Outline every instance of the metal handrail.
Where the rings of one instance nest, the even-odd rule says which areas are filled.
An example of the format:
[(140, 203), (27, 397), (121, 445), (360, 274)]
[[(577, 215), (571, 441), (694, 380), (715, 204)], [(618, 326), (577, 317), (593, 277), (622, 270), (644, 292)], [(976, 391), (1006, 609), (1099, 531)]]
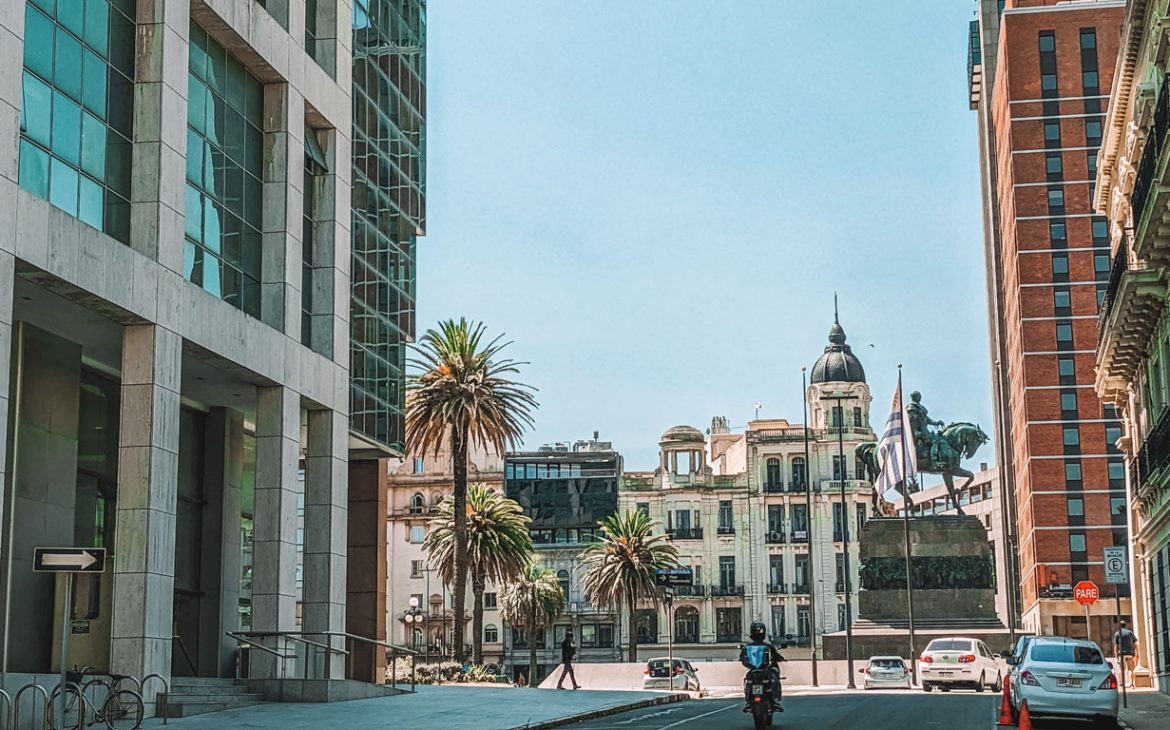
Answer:
[[(296, 654), (283, 654), (275, 650), (258, 643), (247, 636), (243, 635), (244, 632), (240, 632), (226, 631), (225, 635), (235, 640), (238, 644), (245, 644), (252, 648), (256, 648), (281, 660), (281, 677), (283, 678), (286, 673), (286, 665), (283, 663), (288, 659), (297, 659)], [(237, 660), (237, 679), (239, 679), (239, 663)]]
[[(162, 694), (162, 709), (163, 725), (168, 724), (168, 716), (170, 685), (168, 680), (160, 674), (156, 673), (145, 675), (141, 682), (140, 689), (144, 694), (147, 682), (152, 679), (157, 679), (163, 683), (164, 687), (164, 691)], [(156, 701), (156, 710), (155, 714), (157, 718), (159, 713)]]
[[(42, 706), (43, 711), (47, 705), (49, 695), (44, 687), (34, 682), (23, 685), (16, 693), (12, 699), (10, 716), (11, 726), (14, 730), (19, 727), (19, 705), (20, 699), (24, 692), (33, 688), (40, 693), (43, 699)], [(43, 712), (42, 725), (48, 730), (48, 722), (47, 713)], [(34, 719), (35, 717), (35, 704), (34, 702)]]
[[(398, 654), (404, 654), (411, 657), (411, 683), (412, 691), (415, 691), (415, 663), (420, 652), (415, 650), (388, 642), (358, 635), (343, 631), (327, 631), (315, 633), (326, 636), (339, 636), (346, 639), (388, 649), (391, 653), (391, 687), (396, 687), (397, 679), (395, 662)], [(378, 684), (377, 677), (377, 653), (373, 652), (372, 657), (371, 680)], [(352, 663), (350, 667), (352, 675)]]
[[(292, 641), (324, 651), (326, 656), (326, 664), (324, 670), (325, 679), (329, 679), (329, 666), (332, 654), (336, 653), (344, 655), (350, 654), (347, 650), (333, 647), (328, 644), (319, 642), (304, 638), (306, 636), (328, 635), (328, 632), (280, 631), (240, 631), (228, 633), (234, 638), (241, 637), (252, 638), (281, 638)], [(309, 668), (307, 653), (304, 670), (304, 678), (308, 680)], [(284, 656), (284, 660), (290, 658), (296, 659), (298, 655)]]
[(0, 687), (0, 696), (3, 700), (3, 704), (0, 704), (0, 707), (5, 707), (6, 712), (0, 712), (0, 718), (4, 719), (7, 725), (8, 730), (12, 730), (14, 726), (11, 722), (12, 702), (10, 695)]

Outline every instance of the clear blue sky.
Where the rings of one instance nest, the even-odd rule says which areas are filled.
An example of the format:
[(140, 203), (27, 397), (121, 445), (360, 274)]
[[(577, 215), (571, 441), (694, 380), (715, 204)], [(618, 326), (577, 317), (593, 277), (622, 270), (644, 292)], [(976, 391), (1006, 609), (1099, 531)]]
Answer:
[[(976, 421), (993, 432), (975, 117), (967, 107), (965, 42), (973, 1), (901, 0), (896, 3), (777, 0), (756, 2), (494, 1), (431, 2), (428, 20), (428, 234), (418, 245), (418, 325), (420, 330), (443, 318), (467, 315), (514, 339), (510, 355), (530, 362), (522, 377), (539, 388), (540, 408), (525, 445), (587, 437), (596, 428), (625, 455), (627, 468), (653, 468), (661, 432), (680, 422), (706, 429), (713, 415), (726, 415), (734, 427), (746, 424), (759, 400), (762, 416), (801, 421), (801, 366), (811, 366), (827, 342), (834, 290), (839, 292), (842, 323), (866, 370), (874, 397), (873, 420), (879, 427), (889, 407), (899, 361), (904, 363), (907, 390), (920, 389), (934, 418)], [(975, 459), (993, 460), (989, 445)]]

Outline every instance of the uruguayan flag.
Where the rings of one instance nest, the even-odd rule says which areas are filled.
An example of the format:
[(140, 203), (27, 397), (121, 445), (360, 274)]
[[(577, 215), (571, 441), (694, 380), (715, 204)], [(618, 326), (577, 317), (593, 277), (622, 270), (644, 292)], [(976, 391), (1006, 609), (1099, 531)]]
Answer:
[[(874, 488), (886, 502), (893, 502), (902, 496), (895, 488), (897, 484), (914, 476), (916, 472), (916, 457), (913, 439), (908, 435), (909, 427), (902, 401), (900, 378), (895, 392), (891, 411), (884, 431), (877, 448), (877, 455), (880, 472)], [(905, 438), (905, 455), (902, 444)]]

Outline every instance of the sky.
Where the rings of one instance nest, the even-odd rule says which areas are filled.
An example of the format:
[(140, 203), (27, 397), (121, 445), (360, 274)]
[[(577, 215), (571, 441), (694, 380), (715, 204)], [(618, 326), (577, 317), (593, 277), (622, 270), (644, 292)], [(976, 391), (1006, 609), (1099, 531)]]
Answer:
[[(528, 0), (442, 0), (428, 4), (427, 235), (418, 242), (417, 314), (420, 333), (442, 319), (467, 315), (513, 341), (506, 354), (527, 362), (519, 378), (538, 388), (539, 409), (524, 446), (589, 438), (596, 429), (624, 455), (627, 470), (654, 468), (660, 434), (677, 423), (709, 428), (712, 416), (727, 416), (734, 430), (755, 416), (802, 421), (801, 366), (811, 367), (826, 345), (837, 291), (842, 325), (864, 366), (873, 396), (871, 420), (879, 428), (888, 411), (901, 362), (907, 391), (918, 389), (935, 419), (975, 421), (993, 433), (975, 113), (968, 109), (965, 43), (975, 4), (969, 0), (691, 2)], [(990, 444), (973, 461), (994, 461)]]

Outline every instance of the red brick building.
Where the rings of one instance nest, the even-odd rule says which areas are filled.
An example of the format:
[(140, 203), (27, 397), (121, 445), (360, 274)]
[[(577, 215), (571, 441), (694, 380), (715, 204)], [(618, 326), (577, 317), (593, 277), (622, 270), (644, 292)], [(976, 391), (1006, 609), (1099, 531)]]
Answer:
[[(1085, 636), (1084, 610), (1071, 599), (1071, 586), (1083, 578), (1096, 581), (1111, 600), (1113, 591), (1103, 583), (1102, 548), (1126, 543), (1125, 464), (1115, 444), (1121, 433), (1116, 411), (1100, 402), (1094, 390), (1098, 311), (1110, 272), (1108, 225), (1092, 208), (1098, 153), (1117, 57), (1124, 2), (1059, 2), (1055, 0), (982, 0), (978, 19), (972, 23), (970, 44), (971, 102), (979, 115), (993, 375), (997, 415), (997, 452), (1007, 497), (1009, 542), (1014, 548), (1019, 591), (1013, 597), (1021, 628), (1035, 633)], [(1088, 635), (1106, 647), (1113, 630), (1114, 600), (1095, 605)], [(1131, 612), (1123, 591), (1122, 614)]]

